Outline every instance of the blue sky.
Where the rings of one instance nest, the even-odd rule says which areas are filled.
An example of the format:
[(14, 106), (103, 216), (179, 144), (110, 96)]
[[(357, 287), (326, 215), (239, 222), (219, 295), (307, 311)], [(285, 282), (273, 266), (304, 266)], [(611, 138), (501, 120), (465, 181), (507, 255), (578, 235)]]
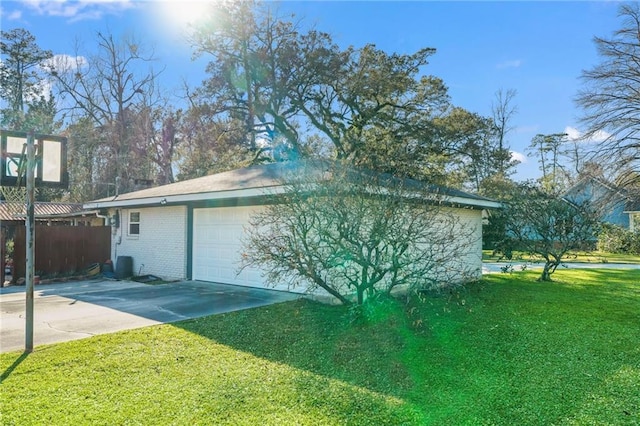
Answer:
[[(358, 47), (371, 43), (388, 52), (411, 53), (423, 47), (434, 47), (437, 51), (424, 71), (442, 78), (449, 88), (453, 104), (483, 115), (491, 114), (491, 104), (497, 90), (515, 89), (518, 112), (512, 123), (515, 127), (508, 139), (516, 155), (523, 154), (534, 135), (565, 132), (575, 137), (581, 131), (578, 119), (580, 113), (573, 101), (581, 84), (579, 78), (581, 71), (592, 67), (599, 61), (593, 41), (594, 36), (609, 37), (621, 24), (617, 14), (618, 2), (481, 2), (285, 1), (278, 5), (283, 14), (294, 14), (306, 25), (331, 33), (337, 43), (345, 47), (351, 45)], [(166, 67), (161, 77), (165, 90), (177, 90), (183, 78), (192, 85), (198, 85), (204, 77), (204, 61), (191, 62), (191, 49), (182, 39), (184, 25), (195, 18), (205, 2), (87, 0), (83, 1), (45, 0), (6, 1), (0, 2), (0, 28), (5, 31), (18, 27), (25, 28), (34, 35), (39, 46), (56, 54), (74, 55), (74, 45), (78, 39), (88, 50), (93, 50), (96, 30), (116, 34), (133, 34), (155, 50), (158, 69)], [(539, 173), (535, 159), (519, 156), (523, 161), (514, 177), (521, 179), (538, 177)]]

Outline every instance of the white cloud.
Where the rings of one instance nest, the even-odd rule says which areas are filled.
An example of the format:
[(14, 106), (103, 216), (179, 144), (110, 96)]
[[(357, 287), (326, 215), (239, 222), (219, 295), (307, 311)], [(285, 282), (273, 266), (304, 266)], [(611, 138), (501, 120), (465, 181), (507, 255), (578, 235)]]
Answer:
[(135, 7), (133, 1), (129, 0), (30, 0), (24, 0), (24, 4), (32, 9), (37, 13), (41, 15), (69, 18), (70, 22), (88, 19), (100, 19), (106, 14), (115, 14), (121, 11)]
[(45, 68), (57, 71), (59, 73), (63, 73), (76, 70), (80, 68), (83, 68), (89, 64), (86, 58), (82, 56), (72, 56), (64, 54), (59, 54), (54, 56), (43, 64)]
[(509, 60), (496, 64), (496, 68), (500, 69), (509, 68), (518, 68), (522, 65), (523, 61), (519, 59), (514, 59), (516, 60)]
[(563, 133), (566, 133), (569, 140), (572, 141), (581, 140), (585, 142), (602, 142), (606, 140), (612, 136), (609, 133), (604, 131), (597, 131), (595, 134), (588, 138), (584, 138), (584, 133), (574, 127), (570, 126), (566, 126)]
[(22, 17), (22, 12), (19, 10), (8, 11), (4, 8), (0, 7), (0, 17), (4, 20), (20, 20)]
[(539, 131), (540, 126), (538, 125), (531, 125), (527, 126), (519, 126), (514, 129), (515, 132), (520, 134), (525, 133), (534, 133)]
[(521, 164), (527, 163), (527, 156), (519, 152), (513, 151), (511, 151), (511, 159), (517, 161)]

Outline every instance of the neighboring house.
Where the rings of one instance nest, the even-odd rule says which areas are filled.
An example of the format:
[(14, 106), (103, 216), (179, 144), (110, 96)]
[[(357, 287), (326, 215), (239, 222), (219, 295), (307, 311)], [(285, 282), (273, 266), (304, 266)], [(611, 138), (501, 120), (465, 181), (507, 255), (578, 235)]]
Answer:
[(579, 180), (579, 181), (565, 192), (564, 198), (573, 203), (578, 205), (588, 201), (599, 211), (603, 222), (608, 223), (622, 227), (626, 229), (632, 229), (632, 212), (628, 209), (635, 204), (638, 208), (637, 204), (627, 192), (599, 178), (591, 176), (587, 176)]
[(628, 201), (625, 206), (624, 213), (628, 215), (629, 219), (629, 230), (632, 232), (640, 231), (640, 199), (635, 201)]
[[(112, 258), (115, 263), (120, 256), (132, 257), (134, 275), (152, 274), (168, 279), (186, 279), (256, 287), (265, 287), (261, 270), (246, 268), (238, 274), (238, 266), (242, 256), (242, 240), (252, 214), (262, 208), (269, 197), (283, 191), (282, 178), (296, 166), (307, 162), (295, 163), (277, 163), (249, 167), (93, 201), (85, 204), (84, 209), (98, 210), (109, 218), (112, 229)], [(453, 190), (445, 190), (444, 199), (449, 202), (452, 210), (467, 224), (474, 227), (478, 237), (471, 248), (468, 262), (481, 276), (481, 230), (483, 209), (500, 207), (499, 202)], [(275, 288), (287, 290), (286, 285)]]

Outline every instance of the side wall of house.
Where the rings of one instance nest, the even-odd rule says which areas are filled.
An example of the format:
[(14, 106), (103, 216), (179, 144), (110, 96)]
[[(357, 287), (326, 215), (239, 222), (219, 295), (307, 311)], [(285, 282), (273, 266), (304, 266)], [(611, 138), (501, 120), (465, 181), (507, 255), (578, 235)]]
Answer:
[(473, 272), (475, 279), (479, 279), (482, 278), (482, 224), (482, 210), (462, 209), (458, 209), (462, 222), (473, 231), (470, 237), (470, 245), (465, 258), (465, 262)]
[[(454, 208), (445, 209), (440, 213), (446, 217), (445, 223), (448, 223), (446, 232), (450, 232), (451, 244), (444, 249), (445, 255), (447, 250), (451, 251), (443, 263), (442, 267), (435, 271), (436, 275), (440, 277), (445, 277), (452, 281), (466, 281), (480, 279), (482, 275), (482, 210)], [(451, 224), (451, 217), (456, 219), (453, 226)]]
[[(133, 261), (133, 275), (140, 275), (152, 274), (165, 279), (185, 279), (187, 274), (187, 208), (183, 206), (165, 206), (133, 209), (119, 209), (119, 226), (112, 228), (112, 258), (115, 266), (118, 256), (131, 256)], [(132, 223), (132, 213), (137, 222)]]

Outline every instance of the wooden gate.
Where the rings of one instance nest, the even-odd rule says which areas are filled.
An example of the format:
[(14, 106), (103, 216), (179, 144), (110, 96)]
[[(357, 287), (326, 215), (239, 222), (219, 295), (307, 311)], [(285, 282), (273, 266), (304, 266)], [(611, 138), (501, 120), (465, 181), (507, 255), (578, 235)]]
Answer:
[[(45, 276), (68, 275), (81, 272), (94, 263), (103, 263), (110, 258), (111, 248), (111, 228), (104, 226), (93, 227), (89, 226), (35, 226), (35, 271), (37, 275)], [(26, 229), (23, 225), (15, 228), (13, 261), (14, 267), (14, 279), (25, 276), (26, 266)]]

